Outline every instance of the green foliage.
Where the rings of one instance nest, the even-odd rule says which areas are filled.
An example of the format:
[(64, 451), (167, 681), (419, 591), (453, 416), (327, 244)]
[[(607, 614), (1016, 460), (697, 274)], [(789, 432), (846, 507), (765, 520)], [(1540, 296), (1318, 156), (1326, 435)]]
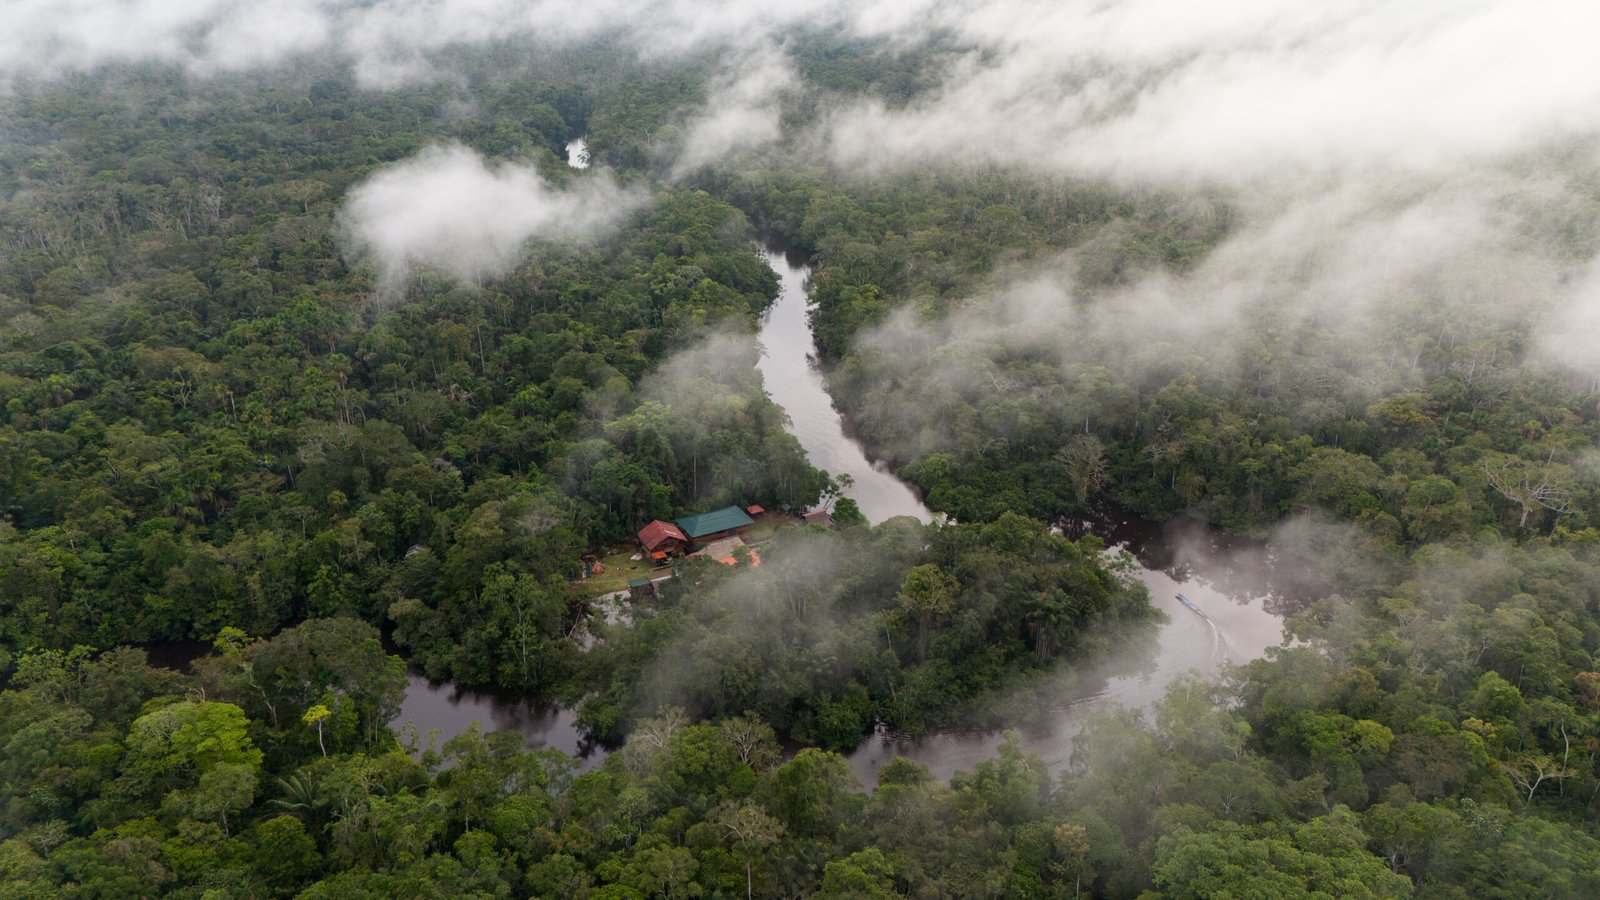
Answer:
[[(572, 673), (564, 638), (575, 612), (563, 586), (587, 548), (629, 537), (645, 522), (725, 501), (778, 505), (813, 503), (822, 485), (749, 370), (708, 380), (701, 391), (639, 393), (648, 371), (713, 326), (747, 327), (777, 289), (738, 211), (702, 191), (667, 190), (603, 252), (542, 246), (506, 277), (472, 292), (423, 273), (396, 298), (373, 300), (369, 275), (340, 259), (334, 219), (341, 193), (375, 167), (433, 140), (456, 139), (495, 157), (561, 146), (573, 125), (592, 120), (591, 147), (604, 160), (659, 122), (668, 108), (632, 109), (642, 73), (612, 52), (571, 61), (596, 77), (575, 89), (575, 69), (523, 61), (527, 81), (484, 67), (477, 114), (438, 118), (439, 91), (422, 87), (377, 99), (355, 92), (347, 74), (319, 71), (197, 84), (200, 115), (134, 125), (120, 113), (176, 89), (158, 72), (89, 76), (95, 90), (32, 85), (0, 101), (13, 141), (0, 150), (0, 188), (10, 240), (0, 265), (0, 315), (28, 326), (5, 329), (0, 355), (0, 591), (0, 663), (25, 650), (212, 636), (225, 626), (262, 636), (308, 616), (397, 620), (399, 641), (431, 674), (545, 691)], [(691, 92), (702, 76), (691, 66), (647, 76)], [(42, 189), (55, 165), (72, 188)], [(551, 179), (579, 177), (545, 155)], [(371, 742), (370, 717), (360, 713), (357, 728)]]
[[(994, 757), (943, 784), (904, 760), (885, 766), (876, 789), (864, 795), (841, 756), (808, 747), (783, 762), (773, 730), (748, 715), (697, 724), (675, 711), (638, 723), (628, 745), (593, 772), (573, 778), (559, 753), (522, 751), (519, 735), (469, 732), (448, 742), (427, 766), (380, 747), (323, 756), (314, 745), (282, 745), (284, 775), (259, 777), (265, 757), (245, 732), (277, 733), (233, 704), (181, 699), (182, 684), (151, 678), (140, 696), (150, 710), (128, 721), (120, 741), (109, 708), (68, 722), (64, 741), (37, 746), (38, 762), (4, 774), (10, 812), (0, 862), (14, 890), (49, 896), (68, 884), (110, 892), (186, 891), (249, 882), (267, 893), (336, 896), (376, 894), (634, 896), (670, 891), (799, 892), (841, 897), (1052, 895), (1402, 896), (1502, 885), (1495, 896), (1574, 896), (1593, 892), (1600, 843), (1562, 812), (1586, 807), (1600, 778), (1585, 754), (1562, 767), (1550, 740), (1588, 741), (1593, 673), (1574, 675), (1570, 701), (1522, 691), (1496, 671), (1485, 671), (1429, 708), (1450, 719), (1417, 715), (1403, 686), (1386, 693), (1358, 673), (1330, 680), (1306, 648), (1245, 668), (1234, 688), (1179, 681), (1148, 722), (1133, 714), (1105, 714), (1078, 736), (1072, 769), (1059, 778), (1009, 734)], [(61, 786), (80, 791), (77, 822), (49, 820), (49, 805), (17, 806), (26, 777), (71, 770)], [(30, 683), (0, 693), (0, 712), (61, 688), (50, 676), (66, 664), (93, 673), (102, 660), (82, 654), (75, 661), (29, 662)], [(1533, 791), (1495, 768), (1526, 763), (1540, 752), (1551, 767)], [(988, 545), (1017, 550), (1031, 540), (1024, 529), (989, 535)], [(91, 746), (97, 733), (114, 736), (102, 751)], [(1479, 773), (1459, 768), (1475, 752)]]
[(1160, 841), (1153, 878), (1162, 895), (1175, 898), (1240, 897), (1370, 898), (1411, 896), (1411, 881), (1392, 872), (1362, 847), (1365, 836), (1348, 810), (1339, 807), (1328, 815), (1283, 833), (1252, 834), (1251, 830), (1237, 825), (1220, 825), (1200, 834), (1181, 827)]
[[(441, 49), (433, 60), (459, 79), (366, 92), (338, 65), (189, 81), (162, 67), (126, 67), (10, 86), (0, 103), (0, 863), (7, 895), (390, 897), (1597, 896), (1596, 796), (1600, 794), (1600, 497), (1585, 467), (1600, 431), (1593, 390), (1529, 367), (1527, 333), (1507, 316), (1472, 323), (1424, 297), (1394, 305), (1394, 328), (1363, 347), (1280, 321), (1268, 301), (1243, 311), (1234, 355), (1154, 346), (1138, 361), (1081, 326), (1141, 277), (1189, 272), (1231, 232), (1227, 200), (938, 165), (875, 179), (846, 177), (780, 148), (663, 181), (689, 108), (709, 94), (712, 57), (638, 60), (620, 43), (574, 49)], [(1182, 511), (1236, 531), (1310, 527), (1334, 592), (1288, 610), (1293, 641), (1210, 685), (1180, 680), (1150, 714), (1101, 710), (1074, 738), (1070, 763), (1054, 774), (1015, 739), (947, 783), (897, 759), (867, 794), (838, 754), (878, 724), (911, 731), (987, 718), (1007, 690), (1043, 698), (1043, 676), (1149, 624), (1148, 597), (1091, 539), (1074, 543), (1047, 527), (1109, 502), (1157, 519)], [(647, 521), (729, 503), (808, 507), (829, 491), (760, 385), (750, 331), (778, 285), (751, 245), (752, 221), (810, 253), (815, 337), (851, 429), (957, 524), (867, 526), (847, 497), (833, 506), (838, 532), (787, 530), (761, 549), (761, 567), (686, 563), (657, 607), (602, 629), (569, 585), (586, 553), (628, 540)], [(655, 200), (594, 248), (535, 242), (505, 275), (471, 287), (423, 270), (385, 296), (338, 244), (341, 198), (375, 169), (441, 140), (533, 165), (558, 184), (588, 177), (559, 163), (561, 145), (579, 133), (621, 180), (650, 186)], [(511, 734), (465, 733), (413, 759), (389, 733), (410, 663), (428, 675), (573, 700), (592, 734), (629, 743), (590, 773)], [(783, 44), (800, 81), (781, 100), (786, 138), (839, 100), (912, 104), (969, 52), (941, 37), (906, 46), (799, 27)], [(1064, 252), (1062, 307), (1016, 333), (998, 313), (1020, 266), (1052, 267)], [(134, 644), (214, 638), (215, 652), (187, 674), (150, 668)]]
[(1075, 544), (1034, 522), (1012, 516), (990, 525), (923, 527), (908, 520), (839, 531), (783, 531), (763, 549), (760, 568), (688, 568), (669, 588), (664, 608), (612, 637), (591, 654), (594, 698), (583, 707), (588, 721), (623, 723), (623, 716), (651, 716), (670, 706), (698, 716), (726, 717), (752, 711), (786, 734), (838, 750), (853, 746), (878, 721), (909, 730), (969, 719), (982, 698), (1026, 674), (1048, 670), (1056, 654), (1097, 646), (1150, 620), (1152, 614), (1142, 585), (1111, 571), (1093, 543)]
[(134, 721), (127, 739), (129, 759), (133, 765), (147, 769), (154, 778), (175, 778), (190, 775), (202, 775), (221, 765), (258, 766), (262, 760), (262, 753), (253, 747), (248, 735), (248, 721), (240, 708), (228, 703), (184, 701), (165, 706)]

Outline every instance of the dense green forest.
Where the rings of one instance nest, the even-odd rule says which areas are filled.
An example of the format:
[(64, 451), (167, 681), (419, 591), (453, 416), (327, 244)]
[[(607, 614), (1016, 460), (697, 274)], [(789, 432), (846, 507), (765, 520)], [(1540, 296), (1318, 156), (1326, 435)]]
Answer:
[[(1594, 386), (1536, 365), (1525, 318), (1483, 315), (1408, 284), (1374, 333), (1286, 315), (1271, 293), (1239, 309), (1237, 335), (1215, 352), (1166, 337), (1136, 352), (1098, 324), (1148, 280), (1200, 277), (1241, 227), (1238, 201), (993, 165), (928, 167), (862, 178), (810, 151), (807, 134), (844, 97), (901, 109), (934, 92), (965, 48), (950, 34), (890, 45), (826, 28), (791, 28), (781, 45), (796, 74), (778, 98), (780, 139), (685, 170), (697, 107), (719, 93), (717, 55), (642, 56), (619, 40), (549, 48), (510, 41), (439, 52), (450, 77), (372, 88), (338, 62), (200, 77), (163, 65), (124, 65), (12, 84), (0, 92), (0, 812), (0, 892), (7, 896), (367, 897), (1594, 896), (1600, 889), (1600, 484), (1593, 469), (1600, 417)], [(1287, 643), (1211, 682), (1181, 679), (1154, 711), (1097, 710), (1059, 772), (1009, 737), (995, 757), (945, 782), (901, 759), (863, 787), (839, 755), (873, 731), (1011, 724), (1047, 708), (1076, 663), (1147, 649), (1157, 614), (1123, 558), (1051, 526), (1112, 504), (1156, 521), (1183, 514), (1260, 538), (1298, 528), (1324, 592), (1287, 608)], [(809, 463), (756, 373), (754, 327), (778, 288), (753, 239), (775, 235), (811, 260), (812, 325), (832, 390), (853, 431), (950, 521), (860, 522), (845, 502), (837, 530), (783, 528), (750, 565), (690, 560), (624, 623), (602, 624), (576, 580), (586, 556), (627, 542), (644, 523), (729, 504), (808, 508), (849, 490)], [(350, 192), (429, 147), (456, 146), (534, 171), (558, 192), (601, 181), (649, 196), (592, 239), (529, 240), (510, 267), (473, 283), (421, 265), (395, 286), (348, 240)], [(442, 743), (390, 731), (411, 668), (435, 679), (500, 687), (574, 707), (587, 733), (621, 747), (591, 772), (556, 751), (525, 751), (520, 734), (472, 731)], [(1600, 252), (1600, 219), (1576, 205), (1521, 213), (1522, 236), (1576, 260)], [(214, 647), (184, 672), (149, 666), (142, 645), (179, 639)], [(1592, 160), (1558, 154), (1569, 186), (1595, 184)], [(582, 135), (596, 166), (567, 167), (563, 146)]]

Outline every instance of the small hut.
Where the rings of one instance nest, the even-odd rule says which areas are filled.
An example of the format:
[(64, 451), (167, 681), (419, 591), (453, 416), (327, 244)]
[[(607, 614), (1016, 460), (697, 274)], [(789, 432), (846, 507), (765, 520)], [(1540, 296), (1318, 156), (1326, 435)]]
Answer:
[(657, 564), (663, 563), (669, 558), (686, 553), (691, 544), (689, 537), (675, 524), (655, 519), (638, 533), (638, 539), (646, 556)]
[(805, 524), (810, 525), (815, 525), (826, 528), (832, 528), (834, 525), (834, 521), (828, 511), (819, 508), (808, 511), (802, 517)]

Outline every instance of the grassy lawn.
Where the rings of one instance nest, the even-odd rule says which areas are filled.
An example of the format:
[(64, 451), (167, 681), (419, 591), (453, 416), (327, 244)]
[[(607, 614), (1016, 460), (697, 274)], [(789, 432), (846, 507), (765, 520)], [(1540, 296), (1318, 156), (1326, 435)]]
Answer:
[[(571, 582), (572, 589), (579, 597), (588, 598), (626, 589), (630, 579), (649, 576), (656, 571), (650, 564), (650, 560), (631, 560), (631, 556), (640, 551), (637, 546), (629, 545), (619, 551), (599, 558), (605, 570), (601, 575), (581, 579)], [(769, 513), (749, 529), (745, 537), (746, 544), (759, 544), (771, 539), (777, 529), (784, 526), (798, 524), (798, 518)]]
[(635, 546), (599, 559), (605, 569), (602, 574), (573, 582), (572, 586), (579, 596), (587, 598), (626, 589), (630, 579), (649, 576), (654, 571), (648, 560), (631, 560), (630, 556), (639, 551)]

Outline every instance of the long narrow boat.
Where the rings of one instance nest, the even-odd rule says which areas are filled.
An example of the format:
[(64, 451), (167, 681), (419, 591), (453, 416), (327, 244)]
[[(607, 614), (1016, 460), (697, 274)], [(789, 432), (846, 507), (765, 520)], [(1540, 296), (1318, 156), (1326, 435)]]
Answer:
[(1177, 593), (1176, 598), (1192, 611), (1203, 618), (1209, 620), (1209, 616), (1192, 601), (1182, 593)]

